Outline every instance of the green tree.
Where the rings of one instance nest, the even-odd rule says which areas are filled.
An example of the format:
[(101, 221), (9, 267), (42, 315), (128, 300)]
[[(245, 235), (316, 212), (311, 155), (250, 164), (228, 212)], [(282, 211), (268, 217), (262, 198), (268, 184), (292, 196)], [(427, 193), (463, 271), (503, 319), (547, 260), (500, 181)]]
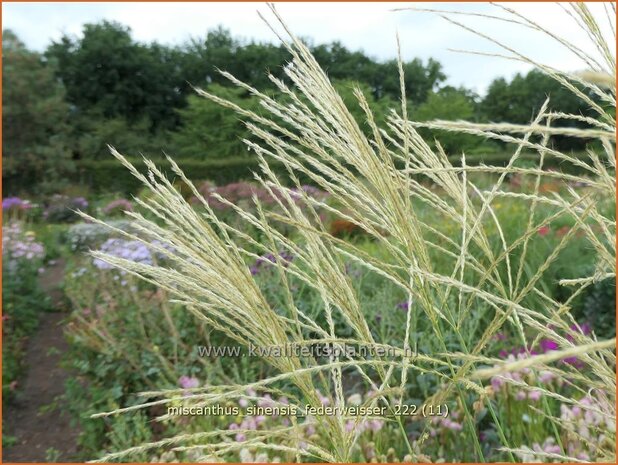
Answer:
[[(360, 51), (351, 52), (339, 42), (335, 41), (329, 44), (325, 44), (312, 47), (312, 52), (320, 64), (332, 79), (340, 80), (351, 79), (365, 83), (370, 87), (374, 97), (378, 99), (388, 96), (394, 99), (400, 99), (400, 88), (398, 64), (396, 60), (381, 62), (372, 59)], [(419, 57), (403, 63), (405, 82), (408, 100), (415, 105), (424, 102), (430, 92), (436, 90), (446, 77), (439, 62), (429, 59), (425, 65)]]
[(163, 151), (170, 151), (169, 138), (165, 131), (158, 131), (153, 134), (151, 130), (151, 122), (146, 118), (130, 123), (123, 117), (106, 118), (93, 111), (75, 121), (72, 133), (74, 153), (79, 154), (79, 158), (102, 160), (110, 159), (108, 145), (112, 145), (126, 155), (137, 157), (143, 154), (155, 159), (162, 155)]
[[(509, 83), (503, 78), (499, 78), (493, 81), (480, 105), (482, 116), (486, 121), (499, 122), (506, 122), (524, 124), (528, 123), (535, 117), (544, 101), (550, 97), (549, 109), (552, 111), (591, 116), (591, 112), (585, 103), (569, 90), (549, 76), (538, 70), (533, 70), (524, 75), (517, 73)], [(586, 141), (560, 136), (554, 136), (550, 143), (555, 144), (558, 148), (580, 150), (584, 148)], [(556, 121), (555, 126), (578, 126), (575, 121)]]
[(40, 190), (51, 191), (58, 189), (62, 185), (65, 174), (73, 170), (73, 166), (67, 140), (69, 107), (64, 98), (65, 94), (63, 86), (55, 79), (54, 71), (39, 54), (28, 50), (12, 31), (4, 30), (2, 43), (3, 51), (2, 69), (3, 73), (3, 107), (2, 124), (3, 176), (8, 182), (3, 183), (5, 192), (15, 192), (20, 190), (20, 186), (26, 186), (36, 182)]
[(361, 128), (367, 135), (371, 135), (371, 129), (367, 122), (367, 116), (360, 106), (357, 98), (354, 94), (354, 89), (358, 88), (362, 93), (366, 99), (378, 127), (384, 128), (389, 111), (394, 108), (399, 110), (400, 103), (387, 95), (382, 98), (378, 99), (374, 97), (371, 87), (366, 83), (347, 79), (335, 81), (333, 85), (343, 100), (346, 106)]
[[(250, 136), (249, 132), (237, 115), (228, 109), (196, 95), (191, 95), (188, 99), (187, 108), (179, 110), (182, 126), (172, 134), (172, 143), (175, 148), (174, 153), (179, 156), (201, 158), (217, 158), (229, 156), (238, 156), (248, 152), (246, 147), (241, 140)], [(209, 91), (224, 98), (250, 109), (257, 110), (257, 101), (248, 97), (246, 92), (240, 89), (213, 84), (209, 86)]]
[(98, 24), (85, 24), (82, 38), (77, 39), (66, 36), (48, 47), (46, 55), (57, 63), (58, 75), (67, 89), (67, 99), (79, 112), (84, 113), (95, 109), (107, 118), (124, 117), (130, 124), (148, 117), (153, 129), (175, 127), (177, 123), (175, 108), (182, 106), (184, 102), (181, 92), (181, 70), (178, 65), (179, 51), (158, 44), (144, 45), (132, 40), (130, 29), (114, 22), (104, 21)]
[(252, 41), (245, 44), (234, 38), (228, 30), (220, 26), (210, 31), (204, 39), (193, 39), (182, 47), (182, 70), (184, 78), (193, 85), (204, 86), (211, 84), (230, 85), (229, 81), (220, 74), (217, 69), (228, 71), (239, 79), (248, 82), (259, 90), (272, 86), (267, 76), (268, 72), (283, 79), (283, 66), (291, 58), (284, 46)]
[[(463, 88), (455, 88), (451, 86), (447, 86), (436, 92), (430, 93), (426, 101), (411, 112), (410, 118), (415, 121), (448, 120), (458, 120), (473, 121), (476, 116), (476, 95)], [(478, 147), (482, 143), (481, 139), (472, 135), (445, 131), (437, 131), (424, 129), (420, 132), (428, 138), (436, 138), (448, 154), (456, 155)]]

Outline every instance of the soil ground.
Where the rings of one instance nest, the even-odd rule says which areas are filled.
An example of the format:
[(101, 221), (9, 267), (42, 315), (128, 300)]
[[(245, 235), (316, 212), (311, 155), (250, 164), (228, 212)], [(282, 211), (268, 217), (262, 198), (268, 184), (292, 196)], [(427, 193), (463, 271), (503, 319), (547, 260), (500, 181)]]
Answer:
[(15, 462), (77, 461), (77, 441), (79, 430), (70, 424), (70, 415), (65, 407), (64, 384), (70, 373), (60, 366), (61, 359), (68, 349), (68, 344), (63, 335), (63, 321), (68, 314), (62, 311), (63, 298), (59, 285), (63, 279), (64, 263), (60, 261), (53, 266), (47, 268), (40, 278), (41, 285), (51, 298), (55, 311), (42, 314), (38, 330), (28, 340), (25, 358), (26, 372), (19, 382), (16, 399), (9, 405), (5, 405), (3, 411), (3, 434), (17, 438), (15, 444), (3, 450), (2, 458), (4, 463)]

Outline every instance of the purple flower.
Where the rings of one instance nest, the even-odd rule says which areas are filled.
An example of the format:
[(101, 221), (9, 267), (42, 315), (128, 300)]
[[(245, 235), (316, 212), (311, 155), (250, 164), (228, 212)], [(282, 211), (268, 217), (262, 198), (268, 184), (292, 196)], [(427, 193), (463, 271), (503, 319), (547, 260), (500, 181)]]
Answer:
[[(574, 324), (570, 326), (570, 330), (575, 333), (579, 333), (583, 335), (587, 335), (591, 334), (592, 330), (591, 325), (587, 323), (582, 323), (581, 325), (577, 324)], [(574, 341), (574, 337), (570, 334), (566, 334), (566, 339), (572, 342)]]
[(32, 208), (31, 202), (27, 200), (23, 200), (18, 197), (7, 197), (9, 198), (4, 198), (2, 202), (2, 206), (3, 210), (6, 210), (14, 208), (24, 210)]
[(556, 350), (558, 350), (559, 346), (558, 345), (555, 341), (548, 339), (542, 339), (539, 344), (540, 348), (542, 352), (546, 352)]
[(13, 268), (19, 266), (19, 262), (24, 259), (29, 261), (42, 259), (45, 255), (45, 249), (43, 245), (35, 240), (34, 233), (24, 232), (19, 223), (12, 223), (7, 226), (3, 226), (2, 249), (3, 257), (7, 257), (9, 265)]
[(85, 210), (89, 204), (87, 200), (83, 197), (79, 197), (71, 198), (65, 195), (55, 194), (46, 203), (46, 207), (43, 216), (46, 220), (53, 222), (68, 222), (77, 220), (78, 216), (75, 212), (75, 210)]
[(552, 372), (547, 370), (544, 370), (539, 373), (539, 381), (544, 384), (548, 384), (554, 380), (555, 376)]
[(75, 207), (83, 209), (87, 208), (89, 204), (87, 200), (83, 197), (77, 197), (73, 199), (72, 202)]
[(410, 307), (410, 303), (407, 299), (406, 301), (401, 302), (396, 305), (397, 308), (403, 310), (407, 311)]
[(383, 421), (378, 419), (368, 420), (368, 427), (373, 433), (380, 431), (384, 425)]
[(584, 364), (579, 358), (572, 356), (574, 357), (568, 357), (563, 359), (562, 362), (563, 363), (571, 365), (577, 368), (580, 368), (584, 366)]
[(293, 261), (294, 257), (292, 254), (284, 250), (278, 252), (278, 257), (271, 253), (265, 254), (256, 259), (255, 263), (249, 268), (252, 275), (257, 275), (264, 267), (268, 267), (277, 262), (277, 259), (285, 268)]

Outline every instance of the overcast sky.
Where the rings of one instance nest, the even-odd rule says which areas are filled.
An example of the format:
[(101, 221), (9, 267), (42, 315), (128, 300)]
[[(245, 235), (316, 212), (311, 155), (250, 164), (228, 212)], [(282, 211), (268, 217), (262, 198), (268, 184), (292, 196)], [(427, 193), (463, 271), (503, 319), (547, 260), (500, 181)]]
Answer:
[[(278, 3), (278, 10), (294, 33), (320, 43), (338, 40), (352, 50), (361, 49), (371, 56), (382, 60), (396, 57), (396, 30), (400, 34), (404, 59), (419, 57), (425, 59), (433, 57), (442, 63), (451, 85), (462, 85), (482, 93), (493, 78), (500, 76), (510, 78), (517, 72), (529, 70), (529, 66), (512, 61), (450, 52), (449, 48), (489, 52), (499, 51), (497, 47), (433, 14), (411, 11), (390, 11), (395, 8), (413, 6), (506, 15), (497, 8), (484, 3), (374, 3)], [(277, 39), (257, 14), (257, 9), (272, 18), (265, 3), (6, 3), (2, 2), (2, 27), (12, 29), (31, 48), (42, 52), (52, 40), (57, 40), (64, 34), (80, 36), (83, 24), (105, 19), (117, 21), (130, 27), (134, 38), (143, 42), (155, 41), (167, 44), (180, 44), (192, 37), (203, 37), (209, 29), (221, 24), (238, 37), (273, 42)], [(564, 48), (528, 29), (479, 17), (459, 17), (458, 19), (475, 30), (485, 33), (548, 65), (573, 71), (583, 69), (581, 62)], [(509, 6), (564, 37), (587, 48), (584, 34), (558, 5), (551, 3), (508, 3)]]

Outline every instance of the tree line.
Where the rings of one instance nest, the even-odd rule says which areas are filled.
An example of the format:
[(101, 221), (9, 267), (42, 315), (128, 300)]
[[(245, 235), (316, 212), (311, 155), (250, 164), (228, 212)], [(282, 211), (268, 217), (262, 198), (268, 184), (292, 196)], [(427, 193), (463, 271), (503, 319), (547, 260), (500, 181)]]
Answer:
[[(28, 171), (42, 190), (54, 190), (80, 160), (108, 159), (107, 143), (111, 143), (129, 155), (147, 154), (154, 157), (164, 152), (183, 158), (206, 159), (242, 156), (247, 151), (240, 140), (249, 136), (238, 117), (230, 111), (195, 95), (192, 86), (202, 87), (251, 109), (259, 110), (259, 104), (247, 92), (232, 85), (216, 70), (221, 69), (271, 95), (278, 94), (267, 73), (285, 81), (284, 66), (291, 59), (284, 46), (237, 39), (222, 27), (209, 31), (204, 38), (194, 38), (179, 46), (140, 43), (133, 38), (129, 28), (116, 22), (103, 21), (95, 24), (86, 24), (80, 37), (65, 36), (49, 45), (43, 54), (30, 50), (9, 30), (3, 31), (3, 179)], [(553, 111), (586, 115), (590, 110), (552, 79), (538, 71), (516, 75), (510, 82), (500, 77), (492, 82), (486, 95), (480, 96), (467, 89), (448, 86), (442, 65), (434, 59), (423, 60), (416, 58), (404, 63), (409, 115), (419, 121), (438, 119), (527, 123), (549, 95)], [(354, 101), (353, 88), (358, 85), (366, 96), (378, 122), (383, 123), (391, 109), (401, 107), (397, 60), (378, 61), (361, 51), (351, 51), (339, 42), (309, 46), (363, 127), (363, 112)], [(424, 131), (430, 140), (436, 135), (447, 153), (501, 150), (497, 143), (459, 134)], [(583, 150), (585, 141), (556, 137), (551, 142), (562, 149)]]

